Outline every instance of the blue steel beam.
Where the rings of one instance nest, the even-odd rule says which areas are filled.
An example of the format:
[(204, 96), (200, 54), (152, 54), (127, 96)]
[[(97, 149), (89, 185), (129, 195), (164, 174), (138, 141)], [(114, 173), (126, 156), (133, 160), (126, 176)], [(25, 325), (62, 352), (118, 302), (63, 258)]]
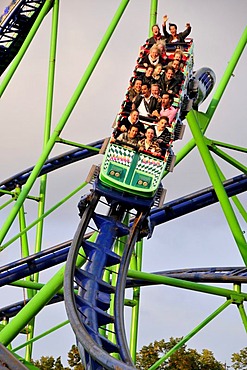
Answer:
[[(218, 199), (213, 188), (214, 187), (209, 187), (183, 197), (171, 201), (167, 203), (161, 208), (152, 210), (151, 213), (150, 219), (152, 227), (162, 224), (173, 219), (184, 215), (200, 209), (218, 202)], [(230, 179), (222, 183), (229, 198), (230, 197), (247, 191), (247, 175), (243, 174)]]
[[(0, 287), (30, 275), (35, 272), (41, 271), (50, 267), (66, 261), (69, 248), (71, 244), (71, 240), (67, 242), (30, 256), (26, 258), (11, 263), (0, 268)], [(160, 209), (155, 209), (151, 211), (150, 221), (153, 227), (169, 221), (173, 219), (184, 215), (213, 204), (218, 201), (212, 186), (201, 190), (167, 203)], [(247, 190), (247, 175), (241, 175), (224, 182), (224, 187), (228, 195), (231, 196), (238, 194)]]
[[(219, 283), (242, 284), (247, 284), (247, 268), (243, 266), (233, 267), (215, 267), (195, 268), (191, 268), (175, 270), (152, 272), (152, 274), (180, 279), (194, 282), (207, 283)], [(20, 311), (29, 300), (25, 300), (11, 304), (0, 309), (0, 320), (13, 317)], [(154, 283), (147, 280), (142, 280), (127, 278), (126, 283), (126, 288), (130, 288), (153, 285)], [(56, 294), (48, 304), (52, 304), (60, 302), (64, 300), (63, 294)]]
[[(65, 166), (98, 154), (98, 153), (93, 150), (87, 149), (75, 149), (47, 160), (41, 170), (39, 176), (49, 173), (53, 171), (61, 168)], [(4, 195), (4, 193), (1, 193), (1, 190), (8, 191), (14, 190), (17, 185), (21, 185), (25, 184), (29, 177), (34, 167), (33, 166), (5, 180), (0, 183), (0, 196)], [(102, 139), (87, 145), (95, 148), (100, 149), (104, 140)]]
[(4, 14), (0, 18), (0, 75), (2, 74), (12, 61), (17, 54), (42, 8), (46, 0), (33, 0), (31, 3), (30, 0), (22, 0), (20, 1), (12, 1), (9, 7), (6, 7)]

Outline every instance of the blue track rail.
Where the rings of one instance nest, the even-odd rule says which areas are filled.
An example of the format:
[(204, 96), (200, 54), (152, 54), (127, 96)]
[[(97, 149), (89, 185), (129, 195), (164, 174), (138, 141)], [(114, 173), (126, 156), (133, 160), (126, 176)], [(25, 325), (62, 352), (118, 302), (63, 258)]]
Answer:
[[(29, 276), (33, 273), (39, 272), (66, 261), (72, 240), (66, 242), (20, 260), (15, 261), (0, 268), (0, 286), (8, 285), (18, 280)], [(155, 227), (170, 220), (181, 216), (213, 204), (218, 201), (214, 191), (212, 187), (209, 187), (193, 193), (165, 204), (161, 209), (152, 209), (150, 217), (152, 226)], [(196, 282), (207, 282), (218, 283), (222, 282), (233, 283), (246, 283), (247, 277), (247, 271), (245, 267), (211, 267), (202, 269), (196, 268), (158, 272), (153, 272), (158, 274)], [(241, 175), (223, 182), (225, 189), (229, 197), (247, 191), (247, 175)], [(6, 307), (0, 309), (0, 317), (13, 317), (22, 308), (24, 304), (18, 302), (10, 306)], [(149, 285), (147, 281), (146, 282), (130, 279), (126, 279), (126, 287)], [(93, 234), (91, 233), (84, 236), (85, 241)], [(57, 302), (57, 298), (55, 297), (50, 303)], [(61, 296), (58, 298), (61, 300)]]
[[(5, 266), (0, 269), (0, 286), (5, 285), (65, 261), (67, 258), (64, 287), (66, 307), (71, 324), (76, 335), (81, 356), (87, 370), (115, 369), (130, 370), (135, 368), (130, 355), (125, 334), (123, 313), (125, 287), (147, 285), (150, 283), (127, 278), (128, 267), (133, 249), (142, 227), (142, 223), (146, 216), (137, 210), (136, 217), (127, 225), (123, 223), (124, 215), (129, 211), (131, 200), (126, 200), (127, 206), (116, 204), (116, 200), (110, 196), (106, 199), (110, 210), (105, 216), (95, 210), (102, 195), (95, 191), (83, 215), (72, 243), (70, 241), (61, 245)], [(39, 14), (46, 0), (13, 0), (0, 20), (0, 75), (5, 71), (17, 54)], [(161, 210), (154, 210), (150, 212), (151, 224), (153, 228), (160, 224), (218, 201), (212, 187), (168, 203)], [(245, 267), (232, 267), (226, 268), (214, 267), (216, 268), (190, 269), (158, 272), (157, 274), (193, 281), (208, 282), (247, 282), (247, 271)], [(77, 149), (46, 161), (41, 171), (40, 176), (77, 161), (98, 154), (88, 149)], [(13, 191), (16, 186), (25, 184), (33, 168), (32, 167), (0, 183), (0, 197), (6, 191)], [(228, 181), (224, 186), (229, 197), (247, 190), (247, 175), (243, 175)], [(19, 302), (0, 310), (0, 317), (11, 317), (21, 310), (25, 302)], [(205, 73), (199, 79), (205, 86), (204, 98), (209, 92), (213, 85), (211, 75)], [(116, 285), (104, 279), (104, 274), (117, 267), (117, 281)], [(94, 241), (89, 241), (87, 236), (88, 226), (93, 220), (97, 236)], [(124, 251), (122, 255), (113, 252), (113, 247), (117, 241), (122, 242), (122, 237), (127, 238), (124, 242)], [(81, 253), (85, 254), (87, 262), (82, 268), (76, 266), (77, 258)], [(174, 130), (174, 140), (179, 136), (182, 126), (180, 118)], [(114, 340), (109, 340), (107, 328), (110, 323), (114, 329)], [(63, 295), (55, 295), (49, 303), (53, 303), (63, 300)], [(97, 148), (101, 147), (103, 140), (90, 144), (90, 146)], [(110, 312), (111, 300), (114, 300), (114, 313)], [(188, 96), (184, 96), (184, 101), (188, 101)], [(184, 95), (189, 92), (185, 88)]]
[(9, 6), (5, 8), (4, 14), (0, 18), (0, 76), (2, 74), (12, 61), (20, 49), (30, 30), (42, 8), (46, 0), (17, 0), (11, 2)]
[[(61, 168), (65, 166), (98, 154), (95, 150), (85, 149), (75, 149), (62, 154), (47, 160), (41, 170), (39, 176), (46, 174)], [(17, 186), (24, 185), (28, 179), (34, 167), (33, 166), (5, 180), (0, 183), (0, 196), (4, 195), (4, 192), (1, 192), (1, 190), (6, 191), (10, 191), (14, 190)], [(87, 145), (95, 148), (100, 149), (104, 140), (102, 139), (94, 142)]]
[[(126, 341), (117, 332), (119, 328), (124, 326), (119, 314), (108, 313), (111, 301), (116, 292), (115, 285), (105, 280), (104, 275), (115, 266), (120, 271), (122, 266), (128, 266), (129, 262), (126, 256), (130, 256), (138, 237), (143, 217), (142, 213), (138, 213), (132, 225), (126, 225), (121, 221), (128, 210), (124, 206), (124, 201), (116, 206), (116, 201), (109, 202), (109, 211), (107, 215), (100, 215), (95, 209), (101, 196), (96, 190), (95, 194), (85, 210), (72, 243), (67, 259), (64, 282), (64, 294), (67, 313), (78, 342), (78, 346), (86, 369), (92, 370), (121, 368), (127, 370), (134, 368)], [(93, 242), (84, 239), (84, 235), (91, 220), (93, 220), (97, 231), (97, 239)], [(83, 250), (88, 260), (82, 269), (75, 266), (77, 257)], [(124, 243), (125, 254), (121, 256), (112, 251), (114, 245), (116, 241)], [(114, 328), (114, 341), (109, 339), (107, 325), (112, 324)], [(117, 279), (126, 280), (121, 273), (117, 273)], [(74, 283), (79, 287), (77, 294), (74, 289)], [(123, 236), (128, 239), (125, 244), (122, 240)], [(118, 354), (117, 358), (112, 354)]]
[[(114, 192), (111, 188), (111, 196), (104, 194), (110, 208), (114, 204), (113, 200), (120, 205), (118, 212), (112, 218), (111, 211), (106, 217), (95, 213), (96, 204), (88, 205), (73, 240), (67, 260), (64, 284), (64, 294), (67, 313), (78, 342), (78, 347), (86, 369), (97, 370), (121, 368), (126, 370), (135, 368), (132, 362), (126, 338), (123, 313), (124, 301), (124, 294), (127, 281), (134, 284), (147, 285), (141, 281), (127, 280), (128, 267), (135, 243), (138, 239), (144, 218), (137, 212), (136, 218), (129, 225), (129, 232), (126, 233), (127, 237), (124, 247), (122, 256), (113, 254), (112, 249), (119, 236), (125, 234), (120, 230), (123, 226), (120, 219), (121, 211), (121, 205), (128, 204), (119, 196), (119, 203), (115, 197)], [(165, 205), (161, 211), (153, 210), (150, 216), (153, 227), (183, 214), (194, 211), (196, 207), (200, 208), (207, 204), (218, 202), (212, 187), (195, 194), (190, 198), (185, 197)], [(218, 274), (222, 281), (229, 282), (228, 278), (238, 276), (239, 280), (246, 281), (247, 275), (245, 267), (218, 270), (214, 268), (198, 270), (190, 269), (166, 273), (162, 273), (167, 276), (194, 281), (214, 282)], [(225, 182), (229, 197), (234, 194), (233, 187), (237, 193), (247, 190), (247, 177), (243, 175)], [(98, 230), (98, 236), (95, 243), (89, 242), (84, 240), (83, 236), (91, 217), (94, 221)], [(108, 284), (103, 278), (106, 270), (114, 265), (118, 266), (117, 280), (116, 287)], [(76, 268), (76, 261), (81, 247), (87, 257), (87, 261), (83, 268)], [(108, 334), (105, 328), (111, 323), (114, 327), (114, 342), (109, 342)], [(112, 295), (114, 302), (114, 316), (109, 314), (110, 302)], [(74, 283), (79, 287), (78, 295), (74, 289)], [(96, 194), (98, 189), (96, 183)]]

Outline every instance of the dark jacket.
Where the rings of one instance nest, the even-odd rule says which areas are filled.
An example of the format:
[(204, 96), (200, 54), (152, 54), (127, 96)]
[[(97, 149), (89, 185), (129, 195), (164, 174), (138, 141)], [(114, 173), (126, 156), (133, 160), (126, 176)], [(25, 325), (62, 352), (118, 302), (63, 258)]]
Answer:
[[(119, 122), (121, 128), (122, 124), (123, 126), (124, 124), (127, 129), (127, 132), (133, 124), (131, 123), (127, 117), (125, 118)], [(133, 125), (136, 126), (137, 126), (139, 130), (139, 132), (144, 133), (145, 133), (145, 128), (143, 123), (139, 121), (138, 121)]]
[[(159, 110), (160, 104), (157, 99), (153, 96), (151, 96), (149, 103), (146, 103), (146, 108), (149, 114), (152, 114), (153, 111), (158, 110)], [(137, 110), (142, 101), (144, 97), (141, 95), (137, 95), (137, 96), (134, 102), (135, 107)]]
[[(177, 37), (178, 41), (176, 42), (181, 42), (179, 43), (185, 42), (185, 38), (189, 35), (191, 31), (191, 27), (189, 27), (184, 30), (184, 31), (177, 34)], [(163, 25), (163, 32), (165, 37), (166, 43), (171, 43), (172, 41), (172, 35), (166, 31), (166, 25)]]
[(180, 84), (181, 86), (181, 84), (184, 80), (185, 78), (183, 72), (180, 70), (179, 70), (175, 72), (174, 77), (177, 81), (179, 85)]
[[(116, 138), (122, 133), (121, 128), (122, 124), (123, 125), (126, 127), (127, 131), (127, 133), (132, 124), (131, 123), (128, 118), (129, 117), (124, 117), (123, 119), (118, 122), (118, 127), (114, 130), (113, 135)], [(143, 123), (139, 121), (137, 121), (134, 125), (138, 127), (139, 131), (138, 136), (138, 138), (142, 136), (145, 132), (145, 128)]]
[(159, 38), (155, 38), (154, 36), (146, 40), (147, 45), (148, 43), (148, 48), (152, 48), (150, 47), (158, 42), (157, 41), (161, 40), (165, 40), (165, 36), (162, 36), (161, 34), (157, 37)]
[(172, 95), (175, 96), (179, 94), (180, 86), (180, 85), (177, 79), (173, 78), (170, 80), (166, 80), (165, 77), (164, 78), (161, 82), (161, 85), (162, 93), (167, 92), (170, 90), (172, 91)]
[(158, 136), (156, 134), (156, 129), (155, 132), (155, 136), (154, 138), (155, 140), (159, 145), (162, 151), (162, 155), (165, 155), (165, 153), (168, 147), (169, 147), (169, 143), (171, 139), (171, 134), (167, 128), (165, 128), (162, 133)]
[(153, 82), (154, 84), (154, 80), (152, 76), (148, 77), (146, 77), (145, 73), (142, 77), (142, 83), (143, 85), (147, 83), (151, 85)]

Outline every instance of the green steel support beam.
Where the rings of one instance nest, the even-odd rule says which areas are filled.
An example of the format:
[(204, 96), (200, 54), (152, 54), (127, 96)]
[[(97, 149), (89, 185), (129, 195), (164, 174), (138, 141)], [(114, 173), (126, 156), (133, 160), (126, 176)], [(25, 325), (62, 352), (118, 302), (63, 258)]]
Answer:
[[(123, 236), (123, 237), (118, 238), (114, 246), (114, 252), (121, 256), (123, 255), (125, 245), (126, 245), (127, 240), (127, 236)], [(116, 265), (111, 267), (111, 285), (116, 287), (118, 274), (119, 267), (119, 265)], [(111, 342), (116, 343), (116, 339), (115, 328), (114, 324), (110, 324), (108, 325), (109, 331), (108, 337)], [(115, 296), (113, 293), (111, 296), (111, 300), (109, 313), (114, 316), (114, 308)], [(128, 213), (127, 212), (123, 220), (123, 224), (125, 225), (129, 225), (129, 222), (130, 218)], [(114, 357), (119, 359), (119, 354), (113, 354), (113, 358)]]
[[(63, 266), (43, 287), (25, 306), (5, 327), (0, 333), (0, 342), (6, 347), (20, 332), (29, 322), (32, 318), (36, 316), (52, 298), (63, 286), (63, 282), (65, 266)], [(80, 267), (85, 263), (86, 259), (81, 253), (77, 259), (77, 266)]]
[(161, 284), (180, 288), (193, 291), (214, 295), (225, 298), (230, 299), (247, 300), (247, 293), (238, 293), (233, 290), (208, 285), (199, 283), (192, 282), (175, 278), (164, 276), (142, 272), (132, 270), (128, 270), (128, 277), (138, 279), (144, 280), (154, 284)]
[[(105, 269), (104, 272), (103, 276), (103, 280), (109, 284), (111, 284), (111, 272), (109, 268), (107, 269)], [(99, 328), (99, 332), (102, 336), (107, 337), (107, 333), (108, 335), (106, 328), (107, 330), (107, 325), (103, 325)]]
[(152, 37), (152, 26), (157, 23), (157, 12), (158, 4), (158, 0), (151, 0), (150, 15), (149, 32), (149, 37)]
[(0, 333), (0, 341), (3, 345), (7, 346), (19, 333), (29, 322), (32, 318), (36, 316), (40, 310), (44, 307), (57, 292), (58, 290), (62, 288), (64, 271), (64, 267), (63, 266), (50, 280), (25, 306), (9, 323)]
[(236, 168), (244, 173), (247, 173), (247, 166), (246, 166), (235, 159), (231, 156), (215, 146), (212, 142), (209, 145), (210, 150), (216, 154), (218, 156)]
[[(239, 212), (247, 224), (247, 212), (244, 208), (242, 204), (239, 200), (237, 196), (232, 196), (231, 198)], [(222, 182), (223, 182), (227, 179), (226, 178), (223, 174), (221, 170), (217, 164), (218, 163), (215, 163), (217, 170), (218, 173)]]
[[(134, 363), (136, 363), (137, 344), (138, 338), (139, 317), (140, 301), (140, 295), (141, 291), (140, 287), (134, 287), (133, 290), (133, 295), (132, 300), (136, 302), (137, 303), (133, 306), (131, 320), (130, 339), (130, 343), (129, 347), (130, 349), (130, 353)], [(137, 271), (141, 271), (142, 267), (143, 244), (143, 240), (142, 240), (136, 243), (136, 254), (132, 259), (132, 263), (130, 267), (131, 269), (135, 269)]]
[[(242, 301), (241, 301), (237, 304), (239, 311), (240, 315), (246, 331), (247, 333), (247, 317), (244, 306)], [(241, 293), (241, 285), (239, 284), (234, 284), (234, 289), (237, 293)]]
[(29, 192), (37, 178), (43, 166), (55, 144), (58, 137), (65, 126), (72, 112), (84, 89), (99, 60), (119, 21), (123, 13), (129, 2), (129, 0), (122, 0), (120, 5), (113, 18), (95, 53), (92, 59), (80, 81), (60, 120), (51, 136), (46, 145), (38, 161), (26, 183), (21, 192), (19, 197), (14, 206), (10, 212), (0, 232), (0, 243), (2, 243), (18, 212), (21, 206), (25, 200)]
[[(207, 128), (210, 123), (216, 109), (218, 105), (226, 87), (229, 81), (245, 47), (247, 42), (247, 27), (246, 27), (234, 52), (221, 80), (211, 101), (206, 112), (204, 120), (204, 124), (202, 128), (202, 132), (205, 133)], [(183, 158), (186, 157), (195, 146), (194, 137), (176, 154), (176, 161), (175, 166), (180, 163)], [(164, 176), (165, 176), (169, 173), (165, 171)]]
[(175, 352), (180, 348), (194, 336), (201, 330), (225, 309), (232, 303), (231, 300), (228, 300), (223, 304), (216, 310), (204, 320), (195, 328), (188, 334), (178, 343), (169, 351), (163, 356), (153, 365), (148, 369), (150, 370), (154, 370), (164, 363), (165, 359), (166, 360)]
[(43, 219), (49, 215), (67, 201), (88, 184), (87, 182), (84, 182), (79, 186), (67, 196), (64, 198), (62, 200), (52, 207), (41, 216), (28, 226), (20, 233), (16, 235), (3, 245), (0, 248), (0, 252), (10, 245), (16, 240), (24, 233), (31, 229), (33, 227), (42, 219)]
[(27, 50), (37, 31), (45, 17), (51, 8), (52, 6), (53, 0), (46, 0), (46, 1), (41, 10), (31, 29), (26, 38), (15, 58), (11, 64), (5, 77), (2, 82), (0, 86), (0, 97), (1, 97), (14, 74), (16, 70)]
[[(111, 323), (107, 325), (108, 333), (107, 337), (112, 343), (116, 344), (116, 340), (115, 327), (114, 323)], [(111, 267), (111, 285), (115, 287), (116, 287), (118, 274), (119, 266), (120, 265), (115, 265)], [(114, 251), (116, 253), (119, 255), (122, 255), (123, 245), (125, 245), (122, 238), (119, 239), (115, 242)], [(111, 294), (110, 304), (109, 313), (110, 315), (114, 316), (114, 311), (115, 295)], [(119, 360), (119, 355), (116, 353), (112, 355)]]
[(243, 147), (240, 147), (232, 144), (221, 142), (215, 140), (211, 140), (213, 146), (221, 147), (231, 149), (235, 151), (246, 153), (247, 153), (247, 148)]
[[(22, 232), (26, 227), (25, 214), (24, 210), (24, 206), (23, 205), (20, 209), (19, 214), (19, 220), (21, 236), (20, 238), (21, 240), (21, 254), (22, 258), (28, 257), (29, 255), (29, 250), (27, 234), (26, 232)], [(29, 299), (31, 299), (33, 295), (32, 290), (28, 288), (27, 291), (28, 300)], [(30, 276), (29, 275), (26, 279), (26, 281), (32, 281), (32, 277)]]
[(41, 288), (46, 284), (31, 282), (33, 281), (20, 280), (16, 280), (16, 281), (9, 284), (9, 285), (18, 287), (30, 289), (37, 290), (41, 290)]
[(11, 199), (10, 199), (1, 206), (0, 205), (0, 210), (2, 210), (3, 209), (14, 201), (14, 198), (13, 198)]
[(235, 68), (247, 43), (247, 27), (246, 27), (242, 35), (228, 64), (224, 74), (220, 82), (212, 100), (206, 112), (206, 114), (209, 118), (210, 121), (216, 109), (225, 90), (229, 81), (233, 74)]
[[(22, 257), (24, 258), (28, 256), (29, 256), (29, 249), (28, 242), (27, 233), (22, 233), (21, 238), (21, 243)], [(19, 215), (20, 231), (24, 230), (26, 227), (25, 215), (24, 208), (24, 203), (19, 210)], [(27, 361), (31, 361), (32, 345), (31, 343), (30, 345), (26, 346), (25, 360)], [(33, 329), (34, 319), (32, 319), (29, 323), (28, 328), (29, 326), (29, 329), (27, 333), (27, 340), (31, 339), (33, 335)], [(30, 290), (32, 289), (27, 289), (27, 296), (29, 300), (33, 297), (35, 291)], [(25, 278), (27, 281), (31, 281), (33, 277), (29, 276)], [(20, 192), (20, 188), (17, 188), (18, 192)]]
[[(49, 69), (48, 72), (48, 83), (46, 103), (46, 114), (45, 118), (44, 139), (44, 148), (50, 138), (51, 126), (53, 99), (54, 92), (55, 70), (56, 53), (57, 45), (58, 24), (59, 10), (59, 0), (54, 0), (53, 10), (52, 15), (52, 25), (50, 47)], [(40, 201), (38, 207), (38, 219), (44, 214), (45, 208), (45, 203), (47, 180), (47, 175), (43, 175), (40, 179), (40, 189), (39, 193)], [(42, 240), (44, 219), (42, 217), (37, 225), (36, 234), (35, 249), (35, 253), (41, 252), (42, 246)], [(38, 283), (39, 274), (35, 272), (34, 277), (34, 281)]]
[(223, 185), (219, 175), (213, 159), (207, 146), (203, 135), (200, 129), (198, 121), (198, 114), (195, 114), (193, 110), (188, 113), (187, 118), (190, 128), (199, 151), (209, 176), (212, 183), (229, 226), (238, 247), (241, 255), (246, 266), (247, 264), (247, 244), (242, 231), (232, 207)]
[(74, 142), (60, 138), (59, 137), (56, 141), (60, 143), (67, 144), (65, 145), (70, 145), (74, 147), (85, 149), (87, 149), (95, 152), (99, 152), (101, 150), (98, 148), (87, 145), (82, 144)]
[(41, 339), (55, 331), (63, 327), (69, 323), (69, 320), (67, 320), (55, 326), (41, 334), (35, 337), (16, 347), (11, 350), (14, 352), (16, 352), (21, 349), (25, 347), (30, 344), (31, 344), (40, 339)]
[[(50, 46), (50, 52), (48, 74), (48, 82), (46, 102), (46, 113), (45, 117), (44, 138), (44, 143), (43, 147), (44, 149), (50, 137), (51, 128), (52, 112), (54, 91), (55, 71), (56, 52), (57, 46), (58, 23), (59, 11), (59, 0), (54, 0), (52, 16), (52, 24)], [(42, 246), (42, 238), (43, 232), (44, 220), (43, 216), (45, 211), (46, 189), (47, 185), (47, 175), (43, 175), (40, 179), (40, 186), (39, 193), (40, 201), (38, 205), (38, 219), (41, 219), (37, 224), (36, 232), (35, 249), (35, 253), (41, 252)], [(29, 324), (30, 329), (30, 333), (28, 335), (27, 341), (31, 340), (34, 335), (35, 321), (34, 317)], [(30, 345), (26, 347), (26, 349), (30, 348), (29, 356), (26, 355), (25, 359), (29, 361), (31, 360), (32, 348), (32, 342)], [(39, 278), (39, 273), (34, 273), (34, 282), (38, 282)], [(33, 291), (33, 295), (35, 295), (37, 291)]]

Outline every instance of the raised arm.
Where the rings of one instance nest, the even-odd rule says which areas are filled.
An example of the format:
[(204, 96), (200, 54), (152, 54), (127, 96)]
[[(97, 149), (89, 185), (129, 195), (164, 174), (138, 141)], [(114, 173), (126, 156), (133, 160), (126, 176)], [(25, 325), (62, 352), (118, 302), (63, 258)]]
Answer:
[(166, 39), (167, 38), (171, 35), (167, 32), (166, 26), (166, 23), (168, 19), (168, 17), (169, 16), (165, 15), (163, 17), (162, 29), (163, 27), (163, 33)]
[(191, 31), (191, 27), (190, 23), (186, 23), (185, 30), (181, 33), (183, 38), (183, 39), (187, 37), (190, 33)]

